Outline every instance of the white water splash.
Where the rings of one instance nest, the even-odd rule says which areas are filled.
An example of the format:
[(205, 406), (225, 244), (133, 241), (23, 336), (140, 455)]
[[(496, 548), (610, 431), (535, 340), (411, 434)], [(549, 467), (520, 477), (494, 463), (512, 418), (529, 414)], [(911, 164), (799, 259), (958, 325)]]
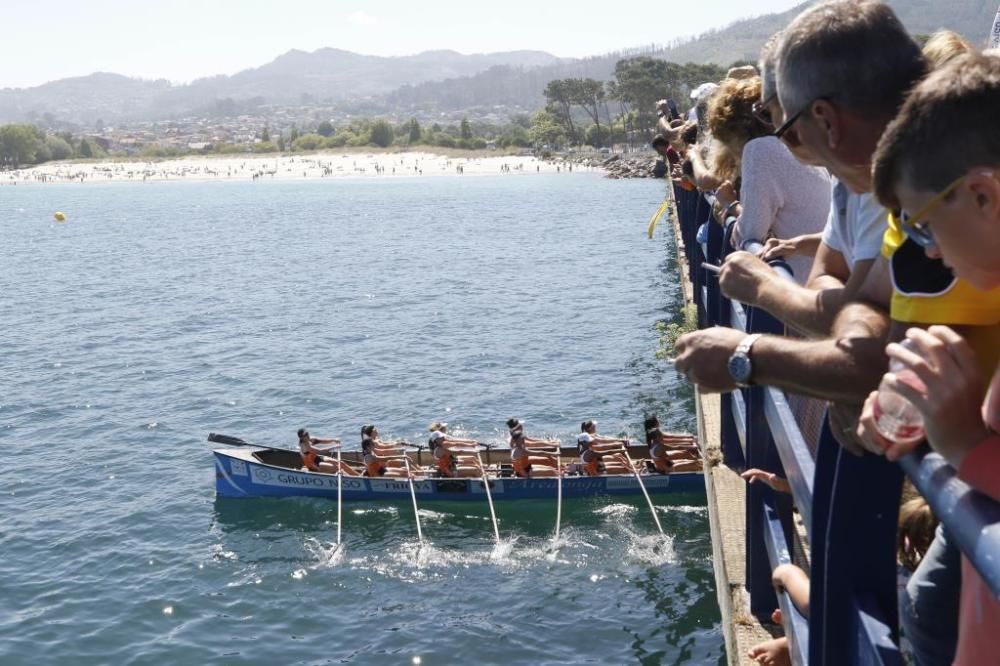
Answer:
[(669, 535), (652, 534), (644, 535), (630, 534), (629, 544), (625, 552), (625, 561), (652, 566), (661, 566), (669, 564), (675, 564), (677, 560), (673, 537)]
[(490, 554), (489, 560), (500, 563), (508, 563), (518, 538), (517, 536), (506, 539), (501, 539), (494, 547)]
[(316, 559), (313, 568), (324, 568), (335, 567), (343, 561), (344, 557), (345, 547), (341, 544), (332, 543), (325, 545), (317, 539), (309, 536), (304, 543), (304, 548)]
[(597, 515), (614, 518), (631, 516), (637, 513), (639, 509), (633, 505), (627, 504), (616, 503), (597, 508), (594, 512)]

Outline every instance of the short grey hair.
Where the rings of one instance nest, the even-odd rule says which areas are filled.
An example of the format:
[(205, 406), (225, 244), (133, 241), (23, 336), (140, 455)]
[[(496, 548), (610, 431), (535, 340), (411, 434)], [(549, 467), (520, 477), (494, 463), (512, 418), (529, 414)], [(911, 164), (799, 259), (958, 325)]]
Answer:
[(795, 114), (820, 97), (829, 96), (851, 111), (878, 119), (890, 119), (896, 114), (907, 93), (926, 73), (926, 62), (919, 48), (889, 6), (875, 0), (842, 0), (822, 3), (802, 12), (783, 32), (777, 55), (777, 87), (781, 103), (787, 115)]
[(761, 75), (762, 83), (761, 99), (766, 101), (777, 94), (777, 50), (782, 36), (782, 32), (778, 32), (771, 36), (762, 48), (759, 59), (758, 66)]

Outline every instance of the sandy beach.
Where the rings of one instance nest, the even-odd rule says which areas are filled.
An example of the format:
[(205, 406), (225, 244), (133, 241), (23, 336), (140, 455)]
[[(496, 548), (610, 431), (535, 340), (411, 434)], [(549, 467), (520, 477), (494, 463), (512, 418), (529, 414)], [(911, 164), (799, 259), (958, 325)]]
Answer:
[(55, 162), (24, 169), (0, 173), (0, 184), (115, 182), (253, 180), (294, 180), (349, 177), (358, 178), (507, 175), (596, 171), (596, 167), (541, 160), (531, 156), (516, 155), (453, 157), (423, 152), (402, 153), (317, 153), (305, 155), (253, 155), (199, 156), (149, 161), (133, 161)]

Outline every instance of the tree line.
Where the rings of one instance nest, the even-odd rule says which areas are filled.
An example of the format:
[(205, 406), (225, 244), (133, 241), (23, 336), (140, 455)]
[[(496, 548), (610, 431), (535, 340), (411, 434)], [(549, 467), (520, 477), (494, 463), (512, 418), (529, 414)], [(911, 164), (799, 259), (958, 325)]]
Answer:
[[(314, 127), (273, 131), (265, 125), (252, 144), (218, 142), (200, 151), (183, 147), (148, 145), (140, 150), (139, 157), (168, 157), (196, 153), (259, 153), (296, 152), (366, 146), (388, 147), (433, 146), (448, 148), (483, 149), (493, 142), (498, 148), (531, 147), (546, 149), (586, 144), (596, 148), (651, 139), (656, 123), (656, 100), (672, 97), (682, 110), (689, 104), (689, 92), (705, 81), (717, 81), (725, 77), (725, 70), (715, 65), (679, 64), (647, 56), (618, 59), (611, 80), (603, 81), (593, 78), (567, 78), (548, 81), (544, 87), (545, 108), (533, 115), (515, 114), (505, 123), (491, 123), (463, 118), (460, 123), (423, 125), (415, 118), (398, 124), (382, 118), (356, 118), (338, 127), (326, 119)], [(50, 133), (31, 125), (15, 124), (0, 127), (0, 168), (15, 168), (55, 160), (104, 157), (107, 153), (94, 138), (76, 137), (66, 132)]]
[(613, 78), (605, 82), (590, 78), (569, 78), (550, 81), (543, 90), (547, 106), (533, 118), (538, 134), (544, 136), (544, 143), (556, 145), (585, 143), (598, 148), (606, 145), (650, 139), (656, 126), (656, 101), (672, 97), (681, 110), (690, 104), (689, 93), (702, 83), (722, 80), (727, 70), (715, 65), (679, 64), (645, 56), (619, 60), (616, 64)]
[(54, 160), (99, 158), (107, 155), (98, 143), (85, 137), (75, 137), (70, 132), (48, 133), (34, 125), (20, 124), (0, 125), (0, 168), (18, 168)]

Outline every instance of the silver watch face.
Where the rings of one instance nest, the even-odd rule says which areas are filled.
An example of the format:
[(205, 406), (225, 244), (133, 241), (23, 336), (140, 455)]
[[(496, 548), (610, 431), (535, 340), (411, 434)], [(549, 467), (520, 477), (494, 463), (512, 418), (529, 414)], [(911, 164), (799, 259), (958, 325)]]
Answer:
[(731, 376), (738, 384), (747, 384), (752, 374), (752, 366), (750, 358), (747, 354), (735, 354), (728, 360), (728, 369)]

